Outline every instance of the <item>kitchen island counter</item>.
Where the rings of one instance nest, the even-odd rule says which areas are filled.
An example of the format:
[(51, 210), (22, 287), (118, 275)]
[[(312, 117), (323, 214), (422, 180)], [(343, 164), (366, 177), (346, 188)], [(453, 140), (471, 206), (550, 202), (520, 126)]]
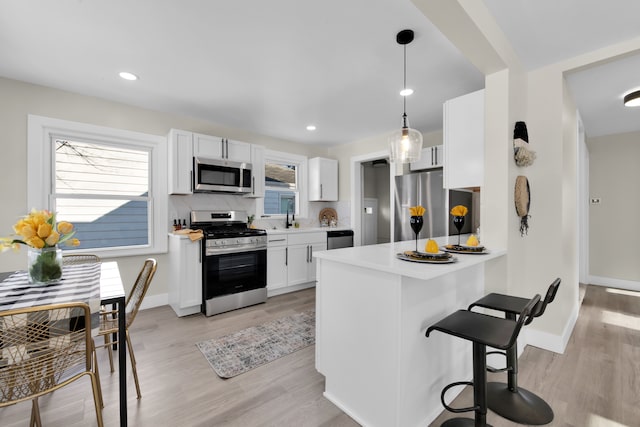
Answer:
[[(484, 294), (484, 266), (498, 261), (507, 251), (493, 248), (486, 254), (455, 254), (457, 262), (446, 264), (427, 264), (404, 261), (396, 258), (397, 253), (415, 249), (415, 240), (395, 243), (340, 249), (315, 253), (317, 261), (316, 310), (316, 369), (325, 376), (325, 396), (363, 426), (426, 426), (443, 410), (440, 400), (440, 392), (444, 386), (454, 381), (471, 380), (471, 344), (444, 334), (434, 334), (427, 340), (425, 333), (427, 327), (458, 309), (464, 309)], [(452, 400), (463, 387), (458, 387), (447, 393), (447, 401)], [(454, 239), (450, 238), (437, 239), (441, 245)], [(421, 239), (417, 246), (422, 250), (426, 241)]]

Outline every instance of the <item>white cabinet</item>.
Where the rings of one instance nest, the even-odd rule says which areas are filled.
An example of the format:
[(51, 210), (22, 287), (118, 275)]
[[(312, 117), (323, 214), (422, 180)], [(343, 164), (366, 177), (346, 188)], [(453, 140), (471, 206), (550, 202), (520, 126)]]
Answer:
[(309, 178), (308, 182), (309, 188), (309, 201), (338, 201), (338, 160), (315, 157), (308, 160), (309, 174)]
[(439, 145), (422, 148), (420, 160), (410, 163), (410, 171), (429, 169), (443, 166), (443, 145)]
[(169, 194), (192, 194), (192, 176), (193, 160), (192, 133), (185, 131), (175, 129), (171, 129), (168, 136), (168, 160), (169, 164), (168, 171), (168, 186)]
[(252, 175), (251, 192), (244, 195), (245, 197), (254, 198), (264, 197), (265, 193), (265, 147), (258, 145), (251, 145), (251, 152)]
[(445, 188), (461, 188), (482, 186), (484, 173), (484, 89), (445, 102), (443, 109), (444, 158), (443, 173)]
[(308, 271), (308, 276), (309, 280), (315, 282), (317, 277), (316, 259), (312, 256), (315, 252), (327, 250), (327, 246), (326, 235), (325, 240), (321, 242), (319, 241), (310, 244), (309, 260)]
[(311, 232), (293, 231), (289, 233), (280, 233), (268, 236), (267, 259), (267, 288), (270, 296), (301, 289), (315, 284), (316, 276), (316, 264), (313, 256), (314, 252), (327, 249), (326, 232)]
[(287, 285), (290, 286), (299, 284), (309, 282), (309, 276), (308, 272), (309, 264), (309, 244), (297, 244), (293, 245), (289, 244), (288, 249), (288, 272)]
[(221, 159), (223, 156), (222, 148), (224, 139), (219, 137), (194, 133), (192, 134), (193, 148), (193, 153), (195, 157), (198, 157), (214, 159)]
[(169, 239), (169, 291), (168, 296), (170, 305), (178, 316), (184, 316), (201, 312), (202, 296), (202, 262), (201, 241), (192, 242), (187, 236), (170, 234)]
[(251, 159), (251, 144), (219, 137), (193, 133), (193, 150), (194, 156), (198, 157), (214, 159), (223, 159), (233, 161), (250, 163)]
[(240, 162), (251, 162), (251, 144), (239, 141), (232, 140), (226, 139), (223, 145), (224, 151), (224, 158), (228, 160)]
[(268, 236), (267, 251), (267, 288), (269, 292), (275, 289), (282, 288), (287, 286), (287, 235)]

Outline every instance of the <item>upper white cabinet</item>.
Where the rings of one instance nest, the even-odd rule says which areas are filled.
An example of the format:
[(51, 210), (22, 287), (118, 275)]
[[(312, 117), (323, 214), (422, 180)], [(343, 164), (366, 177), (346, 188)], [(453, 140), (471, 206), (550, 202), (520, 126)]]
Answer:
[(423, 148), (421, 152), (420, 160), (410, 163), (410, 171), (429, 169), (443, 166), (443, 145), (437, 145)]
[(258, 145), (251, 145), (251, 152), (252, 175), (251, 192), (244, 195), (245, 197), (252, 198), (264, 197), (265, 193), (265, 147)]
[(168, 160), (169, 164), (168, 171), (168, 188), (169, 194), (192, 194), (192, 188), (193, 148), (193, 133), (175, 129), (171, 129), (168, 136)]
[(193, 150), (194, 156), (213, 159), (223, 159), (233, 161), (251, 163), (251, 144), (243, 142), (217, 137), (193, 133)]
[(309, 174), (309, 201), (338, 201), (338, 160), (315, 157), (308, 160)]
[(484, 89), (445, 102), (443, 109), (444, 157), (443, 172), (445, 188), (461, 188), (482, 186), (484, 173), (484, 103)]

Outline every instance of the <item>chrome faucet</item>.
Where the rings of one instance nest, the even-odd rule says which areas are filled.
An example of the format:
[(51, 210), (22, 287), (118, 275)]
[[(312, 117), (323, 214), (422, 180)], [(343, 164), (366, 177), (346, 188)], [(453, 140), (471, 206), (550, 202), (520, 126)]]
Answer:
[[(287, 229), (291, 227), (292, 225), (292, 224), (289, 220), (289, 207), (287, 207), (286, 222), (285, 226), (286, 226)], [(295, 221), (295, 215), (293, 212), (292, 217), (292, 221)]]

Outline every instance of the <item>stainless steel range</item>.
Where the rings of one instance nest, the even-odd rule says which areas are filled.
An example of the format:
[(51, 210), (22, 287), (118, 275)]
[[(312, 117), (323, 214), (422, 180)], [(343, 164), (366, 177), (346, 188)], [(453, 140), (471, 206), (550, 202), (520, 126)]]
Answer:
[(266, 279), (266, 270), (267, 238), (265, 230), (249, 229), (246, 222), (247, 216), (245, 211), (191, 211), (191, 229), (203, 229), (204, 235), (203, 254), (203, 295), (202, 312), (208, 316), (264, 302), (267, 298)]

